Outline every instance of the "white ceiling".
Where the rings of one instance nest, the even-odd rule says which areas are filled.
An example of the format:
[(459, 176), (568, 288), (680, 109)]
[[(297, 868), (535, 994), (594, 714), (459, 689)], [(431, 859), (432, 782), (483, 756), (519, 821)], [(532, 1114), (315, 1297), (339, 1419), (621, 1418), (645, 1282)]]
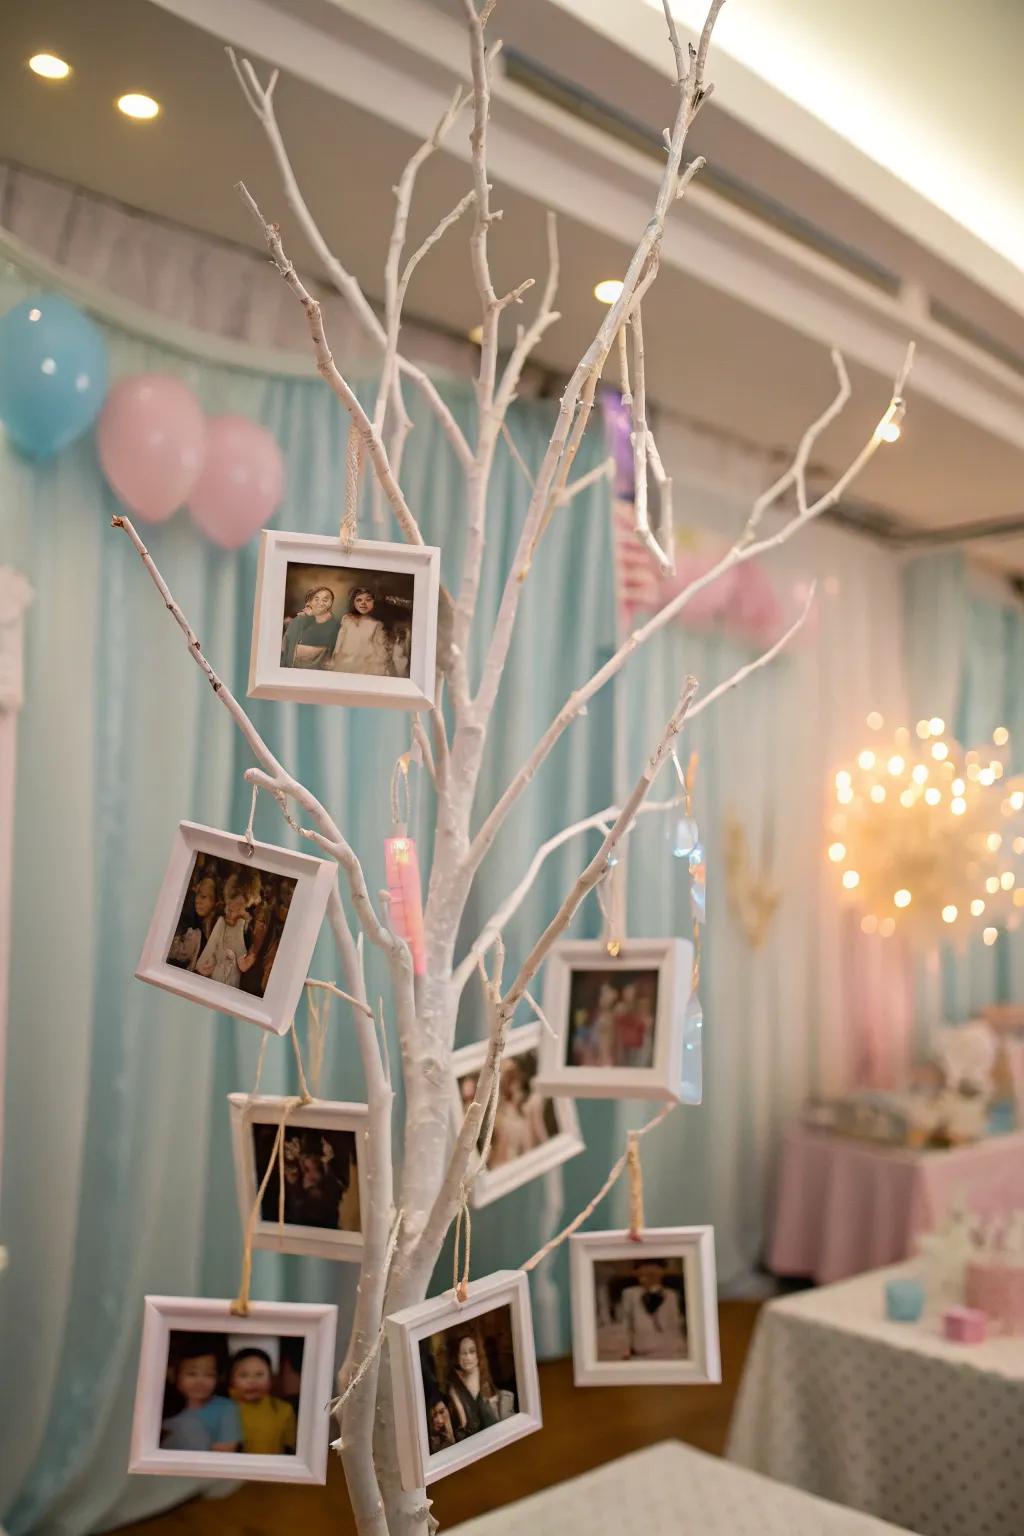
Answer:
[[(378, 295), (396, 178), (415, 141), (409, 126), (463, 69), (461, 40), (451, 67), (377, 30), (407, 10), (402, 0), (376, 0), (372, 9), (343, 0), (169, 0), (153, 5), (136, 0), (34, 0), (33, 6), (5, 7), (0, 26), (0, 155), (228, 240), (251, 243), (255, 237), (230, 189), (244, 178), (288, 232), (290, 255), (313, 266), (288, 218), (272, 161), (223, 60), (223, 40), (240, 41), (258, 59), (284, 65), (276, 102), (294, 163), (330, 239), (371, 295)], [(674, 220), (663, 266), (646, 311), (651, 395), (664, 407), (772, 451), (790, 448), (832, 389), (824, 341), (846, 326), (856, 395), (851, 410), (822, 447), (823, 468), (841, 465), (872, 427), (888, 394), (885, 376), (911, 324), (896, 300), (861, 287), (818, 257), (756, 228), (745, 215), (708, 193)], [(621, 269), (649, 193), (652, 162), (571, 122), (566, 128), (511, 89), (496, 104), (494, 179), (504, 217), (495, 237), (497, 281), (509, 286), (543, 270), (543, 199), (561, 205), (562, 322), (547, 338), (540, 359), (556, 371), (572, 367), (597, 322), (592, 283)], [(877, 458), (857, 488), (858, 499), (919, 523), (938, 524), (1024, 512), (1024, 380), (988, 358), (960, 352), (941, 337), (926, 343), (904, 440)], [(718, 60), (719, 105), (701, 115), (697, 148), (826, 231), (916, 281), (1024, 355), (1024, 316), (888, 220), (732, 115)], [(554, 0), (509, 0), (503, 20), (507, 43), (657, 129), (673, 107), (666, 71), (624, 51), (580, 18), (592, 0), (575, 0), (571, 16)], [(477, 320), (464, 242), (451, 236), (418, 270), (409, 306), (419, 316), (463, 334)], [(465, 148), (460, 140), (427, 166), (411, 236), (425, 232), (466, 188)], [(129, 125), (110, 106), (127, 89), (148, 90), (166, 109), (153, 125)], [(50, 88), (29, 75), (23, 60), (46, 47), (76, 64), (67, 86)], [(432, 45), (448, 47), (449, 6), (409, 8)], [(406, 69), (401, 89), (368, 88), (377, 54)], [(992, 557), (1024, 568), (1024, 540), (989, 546)], [(732, 263), (729, 279), (711, 256), (717, 240)], [(642, 0), (627, 0), (632, 19), (650, 14)], [(736, 10), (770, 0), (728, 0)], [(190, 8), (198, 26), (171, 12)]]

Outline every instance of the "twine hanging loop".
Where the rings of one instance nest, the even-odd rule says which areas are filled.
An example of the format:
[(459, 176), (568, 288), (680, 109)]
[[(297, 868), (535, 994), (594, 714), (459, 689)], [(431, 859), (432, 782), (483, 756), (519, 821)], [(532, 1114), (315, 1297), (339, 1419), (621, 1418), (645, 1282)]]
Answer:
[[(466, 1187), (464, 1183), (460, 1188), (460, 1201), (455, 1226), (453, 1256), (453, 1289), (458, 1303), (464, 1303), (468, 1298), (471, 1250), (471, 1217), (468, 1204)], [(458, 1262), (464, 1234), (464, 1248), (461, 1274)]]
[(643, 1176), (639, 1150), (637, 1131), (630, 1131), (628, 1135), (626, 1161), (629, 1178), (629, 1200), (630, 1204), (628, 1237), (630, 1241), (637, 1242), (641, 1241), (644, 1222)]

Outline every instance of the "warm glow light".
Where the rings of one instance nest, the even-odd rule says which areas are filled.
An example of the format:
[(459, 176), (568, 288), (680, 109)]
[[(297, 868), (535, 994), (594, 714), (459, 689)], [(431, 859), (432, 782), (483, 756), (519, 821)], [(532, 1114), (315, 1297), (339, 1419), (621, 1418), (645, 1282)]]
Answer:
[(1013, 841), (1012, 845), (1014, 853), (1019, 855), (1024, 853), (1024, 836), (1018, 836)]
[(59, 57), (48, 53), (40, 53), (31, 57), (28, 62), (29, 68), (40, 77), (52, 81), (59, 81), (68, 78), (71, 72), (71, 68), (69, 64)]
[(993, 733), (993, 742), (998, 746), (1005, 745), (1009, 739), (1009, 730), (1004, 726), (998, 726)]
[(1015, 874), (1011, 871), (1004, 871), (1000, 878), (1000, 884), (1003, 890), (1011, 890), (1015, 885)]
[(938, 741), (932, 744), (931, 751), (932, 757), (938, 761), (944, 761), (948, 756), (949, 748), (944, 742)]
[(618, 279), (605, 279), (596, 284), (593, 291), (595, 299), (604, 304), (609, 305), (614, 304), (621, 294), (623, 287), (623, 281)]
[(849, 787), (852, 781), (850, 772), (846, 770), (839, 770), (835, 776), (835, 783), (838, 788)]
[(903, 772), (906, 766), (904, 758), (897, 754), (889, 758), (887, 766), (889, 773), (894, 776), (897, 776)]
[(915, 728), (917, 736), (922, 740), (927, 739), (930, 735), (930, 723), (926, 720), (919, 720)]
[(990, 786), (994, 783), (995, 775), (991, 768), (979, 770), (977, 775), (979, 783), (986, 787)]
[(1000, 888), (1000, 882), (998, 877), (994, 875), (986, 878), (985, 885), (986, 889), (989, 894), (995, 894)]
[(988, 946), (994, 945), (998, 936), (998, 932), (996, 928), (992, 927), (986, 927), (983, 931), (983, 941)]
[(990, 770), (996, 780), (1002, 778), (1004, 771), (1003, 764), (998, 761), (993, 761), (990, 765)]
[(860, 925), (861, 931), (868, 935), (876, 932), (878, 928), (878, 919), (873, 915), (869, 914), (862, 917)]
[(838, 803), (843, 804), (847, 804), (851, 803), (854, 797), (852, 788), (848, 786), (843, 786), (837, 789), (836, 796)]
[(966, 769), (966, 777), (973, 782), (978, 781), (981, 771), (977, 763), (973, 761), (968, 761)]
[(980, 898), (976, 898), (971, 901), (970, 908), (972, 916), (979, 916), (983, 914), (985, 910), (985, 902)]
[(896, 926), (895, 920), (891, 917), (884, 917), (879, 924), (879, 932), (882, 937), (888, 937), (893, 935)]
[(867, 715), (866, 723), (869, 729), (876, 730), (882, 729), (884, 722), (883, 716), (878, 711), (873, 711)]
[(844, 887), (849, 890), (855, 889), (859, 884), (860, 880), (860, 876), (858, 872), (854, 870), (846, 870), (842, 877), (842, 883)]
[(880, 424), (877, 433), (878, 438), (883, 442), (892, 443), (898, 440), (901, 435), (901, 428), (896, 421), (888, 421)]
[(988, 849), (993, 852), (998, 851), (1002, 843), (1002, 838), (1000, 834), (995, 831), (987, 835), (986, 842)]
[(1024, 888), (1020, 887), (1014, 890), (1012, 901), (1015, 906), (1024, 906)]
[(941, 914), (942, 919), (945, 923), (950, 924), (956, 921), (958, 914), (958, 909), (954, 904), (950, 904), (943, 907)]
[(478, 346), (482, 344), (483, 336), (483, 329), (482, 324), (478, 323), (468, 331), (467, 335), (470, 342)]
[[(919, 784), (923, 784), (928, 780), (929, 774), (929, 768), (924, 764), (916, 764), (912, 770), (912, 777), (915, 782)], [(954, 783), (954, 789), (956, 788)]]
[(130, 118), (141, 121), (154, 119), (160, 112), (160, 104), (153, 98), (143, 93), (133, 93), (125, 94), (119, 97), (116, 104), (121, 113)]
[(876, 756), (874, 752), (870, 750), (862, 750), (857, 759), (859, 767), (865, 770), (870, 770), (875, 766)]
[(962, 796), (965, 792), (966, 786), (964, 779), (958, 778), (952, 782), (951, 788), (954, 795)]
[(1018, 811), (1024, 808), (1024, 791), (1013, 791), (1009, 797), (1009, 804), (1013, 810)]
[(950, 808), (952, 814), (958, 816), (963, 815), (966, 811), (967, 807), (967, 803), (965, 799), (961, 797), (956, 797), (951, 801)]
[(945, 729), (945, 723), (943, 719), (939, 717), (932, 717), (928, 723), (931, 734), (935, 736), (940, 736)]
[(924, 797), (925, 801), (930, 805), (936, 805), (940, 803), (942, 797), (939, 789), (934, 787), (930, 787), (925, 790)]
[(905, 888), (901, 888), (894, 893), (893, 898), (894, 905), (898, 908), (904, 908), (910, 905), (912, 898), (911, 892)]
[(912, 789), (906, 788), (900, 794), (899, 799), (900, 803), (904, 808), (908, 808), (914, 804), (916, 796)]
[(875, 803), (881, 803), (885, 801), (886, 797), (886, 791), (884, 786), (880, 784), (871, 786), (870, 795), (871, 800)]
[(844, 844), (840, 842), (833, 842), (828, 849), (828, 857), (833, 862), (841, 862), (845, 857), (846, 853), (846, 849)]

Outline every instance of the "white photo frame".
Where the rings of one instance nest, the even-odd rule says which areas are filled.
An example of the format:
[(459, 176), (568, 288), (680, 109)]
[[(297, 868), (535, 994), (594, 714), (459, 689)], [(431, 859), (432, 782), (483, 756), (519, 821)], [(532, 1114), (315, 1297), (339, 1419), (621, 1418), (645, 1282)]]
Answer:
[[(287, 1033), (298, 1005), (337, 870), (334, 863), (221, 831), (186, 821), (179, 824), (135, 977), (215, 1010), (232, 1014), (279, 1035)], [(255, 871), (294, 882), (288, 908), (262, 996), (168, 960), (188, 900), (199, 855), (237, 865), (245, 872)]]
[[(555, 1034), (542, 1037), (540, 1069), (534, 1083), (535, 1088), (576, 1098), (634, 1098), (680, 1102), (683, 1097), (683, 1052), (684, 1014), (692, 983), (693, 945), (688, 939), (625, 939), (613, 957), (603, 941), (566, 941), (554, 946), (546, 962), (543, 1008)], [(626, 988), (643, 989), (643, 1007), (651, 1014), (649, 995), (652, 985), (656, 993), (653, 1010), (653, 1040), (639, 1048), (605, 1048), (609, 1038), (619, 1040), (618, 1007), (625, 1008)], [(571, 1062), (570, 1055), (601, 1057), (613, 1049), (623, 1057), (623, 1062)], [(600, 1007), (601, 991), (605, 986), (619, 998), (615, 1006)], [(594, 1022), (579, 1024), (570, 1016), (575, 1012), (591, 1017)], [(629, 1063), (629, 1056), (649, 1056), (647, 1064)], [(641, 1018), (639, 1007), (627, 1010), (633, 1023)], [(585, 996), (587, 1008), (576, 1007)]]
[[(262, 1173), (257, 1163), (254, 1141), (254, 1126), (264, 1127), (275, 1138), (287, 1105), (291, 1105), (285, 1123), (285, 1139), (306, 1131), (350, 1133), (354, 1138), (353, 1154), (355, 1163), (353, 1213), (359, 1224), (346, 1228), (307, 1223), (285, 1214), (284, 1222), (278, 1220), (278, 1199), (272, 1174), (265, 1195), (274, 1213), (270, 1218), (258, 1211), (252, 1230), (253, 1248), (360, 1263), (364, 1246), (363, 1226), (369, 1198), (363, 1155), (369, 1110), (366, 1104), (316, 1100), (296, 1108), (295, 1100), (280, 1096), (235, 1093), (228, 1095), (237, 1192), (242, 1230), (246, 1231), (259, 1190)], [(343, 1210), (353, 1191), (351, 1174), (340, 1195)]]
[[(583, 1151), (585, 1147), (574, 1102), (566, 1097), (545, 1096), (553, 1114), (555, 1128), (544, 1140), (496, 1167), (481, 1168), (476, 1174), (470, 1188), (470, 1203), (475, 1207), (482, 1207), (551, 1170)], [(484, 1064), (488, 1048), (487, 1041), (477, 1041), (452, 1053), (453, 1085), (452, 1117), (455, 1134), (461, 1127), (464, 1109), (460, 1088), (462, 1080), (480, 1071)], [(503, 1074), (521, 1057), (535, 1053), (539, 1076), (542, 1027), (539, 1022), (509, 1030), (502, 1055), (501, 1070)], [(491, 1159), (496, 1149), (500, 1152), (500, 1122), (496, 1120)], [(537, 1119), (546, 1130), (548, 1119), (544, 1106), (539, 1106)]]
[[(721, 1382), (721, 1372), (713, 1227), (707, 1226), (643, 1229), (635, 1241), (624, 1231), (587, 1232), (570, 1237), (570, 1257), (574, 1379), (576, 1386), (651, 1384), (711, 1384)], [(658, 1350), (672, 1347), (654, 1338), (650, 1315), (642, 1305), (627, 1304), (623, 1289), (618, 1319), (610, 1314), (596, 1266), (606, 1262), (618, 1271), (643, 1264), (645, 1255), (651, 1261), (678, 1261), (682, 1280), (682, 1302), (675, 1301), (671, 1322), (679, 1321), (683, 1331), (682, 1354), (666, 1358), (657, 1357)], [(616, 1348), (630, 1349), (630, 1336), (639, 1337), (636, 1347), (655, 1351), (616, 1359), (606, 1358)], [(671, 1325), (664, 1336), (671, 1339)], [(599, 1329), (599, 1312), (604, 1321)]]
[[(326, 1481), (329, 1434), (329, 1404), (333, 1389), (337, 1307), (324, 1304), (252, 1303), (246, 1316), (232, 1314), (230, 1301), (217, 1299), (146, 1296), (129, 1465), (130, 1473), (322, 1484)], [(303, 1347), (295, 1425), (295, 1454), (277, 1454), (166, 1448), (160, 1442), (168, 1438), (165, 1397), (176, 1337), (211, 1334), (211, 1353), (225, 1348), (217, 1340), (252, 1340), (254, 1347), (265, 1347), (286, 1338), (302, 1338)]]
[[(434, 699), (437, 620), (440, 583), (440, 550), (430, 546), (357, 539), (347, 551), (337, 537), (266, 530), (261, 534), (253, 623), (248, 694), (253, 698), (419, 710), (431, 707)], [(412, 589), (406, 675), (382, 675), (282, 663), (290, 565), (306, 567), (312, 572), (335, 571), (348, 592), (354, 589), (348, 573), (365, 573), (364, 581), (379, 588), (390, 574)], [(310, 575), (310, 581), (327, 583), (330, 577)], [(389, 665), (393, 666), (396, 652), (392, 641)], [(323, 620), (340, 617), (330, 609)], [(345, 598), (336, 593), (335, 606)], [(385, 626), (383, 635), (396, 633)]]
[[(500, 1271), (469, 1284), (466, 1302), (459, 1302), (452, 1291), (389, 1316), (385, 1322), (394, 1391), (397, 1443), (402, 1488), (410, 1490), (425, 1486), (542, 1427), (538, 1372), (535, 1353), (528, 1276), (524, 1271)], [(507, 1326), (513, 1357), (517, 1411), (440, 1448), (431, 1449), (427, 1418), (428, 1411), (421, 1344), (428, 1345), (433, 1336), (457, 1330), (472, 1333), (475, 1322), (481, 1330), (490, 1316), (508, 1308)], [(449, 1433), (453, 1421), (451, 1408), (448, 1419)]]

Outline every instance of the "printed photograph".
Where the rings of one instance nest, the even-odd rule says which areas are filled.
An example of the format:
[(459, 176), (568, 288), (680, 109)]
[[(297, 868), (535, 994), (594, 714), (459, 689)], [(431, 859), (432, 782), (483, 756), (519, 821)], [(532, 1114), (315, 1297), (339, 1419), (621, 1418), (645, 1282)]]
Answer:
[[(282, 1213), (280, 1167), (283, 1159), (283, 1222), (289, 1225), (359, 1233), (361, 1229), (356, 1135), (352, 1130), (286, 1127), (282, 1158), (275, 1157), (261, 1203), (261, 1218), (268, 1223), (278, 1223)], [(254, 1122), (251, 1127), (256, 1186), (261, 1184), (273, 1154), (279, 1121)]]
[(265, 993), (284, 930), (296, 884), (294, 877), (268, 873), (250, 865), (199, 851), (195, 855), (186, 894), (166, 958), (169, 964), (262, 998)]
[(166, 1451), (252, 1454), (290, 1456), (295, 1455), (304, 1340), (297, 1336), (266, 1337), (210, 1331), (189, 1332), (170, 1330), (159, 1449)]
[(655, 968), (633, 969), (615, 968), (575, 969), (571, 972), (565, 1062), (566, 1066), (615, 1068), (649, 1068), (653, 1066), (659, 982), (659, 971)]
[(287, 566), (280, 665), (292, 668), (395, 678), (409, 678), (415, 577), (412, 573), (358, 569), (335, 565), (317, 565), (289, 562)]
[(691, 1356), (688, 1335), (684, 1258), (679, 1255), (664, 1257), (645, 1254), (636, 1259), (596, 1260), (594, 1264), (594, 1286), (596, 1313), (596, 1354), (598, 1363), (631, 1360), (683, 1361)]
[[(554, 1102), (535, 1090), (533, 1084), (538, 1068), (538, 1054), (534, 1049), (503, 1059), (500, 1071), (500, 1091), (490, 1150), (486, 1165), (489, 1172), (509, 1164), (542, 1146), (559, 1133)], [(464, 1114), (473, 1101), (479, 1074), (472, 1072), (459, 1078), (459, 1092)]]
[(424, 1393), (423, 1402), (430, 1456), (513, 1417), (520, 1409), (515, 1363), (512, 1309), (507, 1303), (468, 1322), (458, 1323), (420, 1340), (419, 1347)]

